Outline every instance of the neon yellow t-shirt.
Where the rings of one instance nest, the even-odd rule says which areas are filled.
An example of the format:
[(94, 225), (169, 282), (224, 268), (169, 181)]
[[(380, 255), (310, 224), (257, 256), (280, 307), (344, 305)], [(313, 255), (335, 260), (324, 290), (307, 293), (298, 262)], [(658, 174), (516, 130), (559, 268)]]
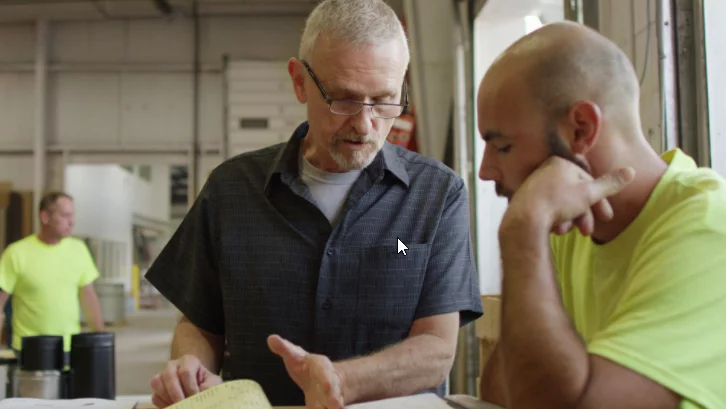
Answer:
[(64, 335), (64, 350), (70, 351), (70, 336), (80, 332), (80, 314), (79, 289), (97, 280), (99, 273), (85, 242), (75, 238), (64, 238), (56, 245), (49, 245), (38, 239), (36, 235), (31, 235), (8, 246), (0, 258), (0, 289), (12, 295), (13, 311), (12, 317), (13, 333), (12, 347), (20, 351), (22, 336), (45, 335)]
[(584, 340), (590, 353), (599, 355), (646, 376), (683, 397), (680, 408), (726, 408), (726, 181), (710, 169), (698, 168), (692, 159), (679, 150), (672, 150), (662, 155), (669, 167), (636, 220), (615, 239), (603, 245), (597, 245), (576, 230), (562, 236), (552, 236), (553, 257), (565, 309)]

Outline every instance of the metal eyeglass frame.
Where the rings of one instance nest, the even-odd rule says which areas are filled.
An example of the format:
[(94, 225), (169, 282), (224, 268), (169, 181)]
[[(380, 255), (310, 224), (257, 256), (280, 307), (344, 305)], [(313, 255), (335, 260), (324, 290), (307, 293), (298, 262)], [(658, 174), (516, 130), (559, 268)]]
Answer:
[[(402, 93), (403, 104), (383, 103), (368, 103), (360, 101), (347, 99), (333, 99), (328, 96), (321, 84), (311, 69), (306, 61), (301, 61), (310, 76), (313, 80), (320, 91), (323, 98), (328, 105), (331, 113), (343, 116), (354, 116), (360, 113), (364, 106), (368, 106), (371, 107), (371, 115), (377, 118), (388, 119), (397, 118), (407, 111), (409, 105), (408, 101), (407, 86), (405, 79), (404, 78)], [(346, 102), (358, 104), (360, 108), (355, 113), (345, 114), (333, 111), (332, 106), (332, 102)], [(393, 106), (401, 108), (401, 112), (395, 116), (383, 116), (377, 115), (374, 106)]]

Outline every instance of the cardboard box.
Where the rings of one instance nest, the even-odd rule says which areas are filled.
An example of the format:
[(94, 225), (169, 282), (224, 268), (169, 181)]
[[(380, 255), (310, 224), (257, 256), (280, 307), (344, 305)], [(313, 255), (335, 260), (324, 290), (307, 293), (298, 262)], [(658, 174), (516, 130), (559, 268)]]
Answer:
[(494, 341), (498, 340), (500, 332), (500, 314), (501, 316), (500, 300), (500, 296), (482, 296), (482, 302), (484, 311), (484, 315), (475, 322), (476, 338), (490, 340)]
[(482, 302), (484, 311), (484, 315), (475, 322), (475, 330), (480, 346), (480, 374), (484, 368), (493, 349), (496, 343), (499, 339), (500, 331), (500, 326), (501, 304), (499, 296), (482, 296)]

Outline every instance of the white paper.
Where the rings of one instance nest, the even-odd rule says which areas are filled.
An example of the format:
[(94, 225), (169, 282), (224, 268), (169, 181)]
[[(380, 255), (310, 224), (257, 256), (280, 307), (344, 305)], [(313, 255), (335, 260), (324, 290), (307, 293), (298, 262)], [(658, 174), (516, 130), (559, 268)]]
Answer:
[(29, 409), (36, 408), (40, 409), (44, 408), (85, 409), (132, 409), (136, 406), (136, 402), (118, 402), (113, 400), (95, 399), (68, 399), (50, 400), (27, 398), (8, 398), (0, 401), (0, 409)]
[(273, 409), (259, 384), (250, 380), (236, 380), (222, 383), (209, 389), (187, 398), (168, 407), (167, 409)]
[(447, 401), (451, 403), (458, 408), (463, 409), (504, 409), (498, 406), (478, 399), (472, 396), (468, 395), (460, 395), (450, 395), (445, 398)]
[(452, 409), (452, 407), (445, 401), (433, 393), (423, 394), (393, 398), (356, 404), (350, 405), (345, 408), (349, 409)]

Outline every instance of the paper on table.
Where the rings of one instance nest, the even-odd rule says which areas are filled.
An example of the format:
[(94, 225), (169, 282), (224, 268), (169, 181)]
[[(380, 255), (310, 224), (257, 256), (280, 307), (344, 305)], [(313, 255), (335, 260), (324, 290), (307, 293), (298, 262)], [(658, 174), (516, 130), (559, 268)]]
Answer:
[(356, 404), (347, 406), (347, 409), (451, 409), (451, 406), (445, 401), (433, 393), (423, 394), (393, 398)]
[(273, 409), (259, 384), (251, 380), (236, 380), (223, 383), (197, 394), (177, 403), (167, 407), (167, 409)]
[(457, 394), (453, 395), (449, 395), (445, 398), (448, 402), (461, 409), (504, 409), (498, 406), (481, 400), (469, 395), (464, 395)]
[(64, 399), (56, 400), (27, 398), (10, 398), (0, 401), (0, 409), (18, 409), (45, 408), (84, 409), (132, 409), (136, 406), (136, 402), (118, 402), (113, 400), (95, 399)]

